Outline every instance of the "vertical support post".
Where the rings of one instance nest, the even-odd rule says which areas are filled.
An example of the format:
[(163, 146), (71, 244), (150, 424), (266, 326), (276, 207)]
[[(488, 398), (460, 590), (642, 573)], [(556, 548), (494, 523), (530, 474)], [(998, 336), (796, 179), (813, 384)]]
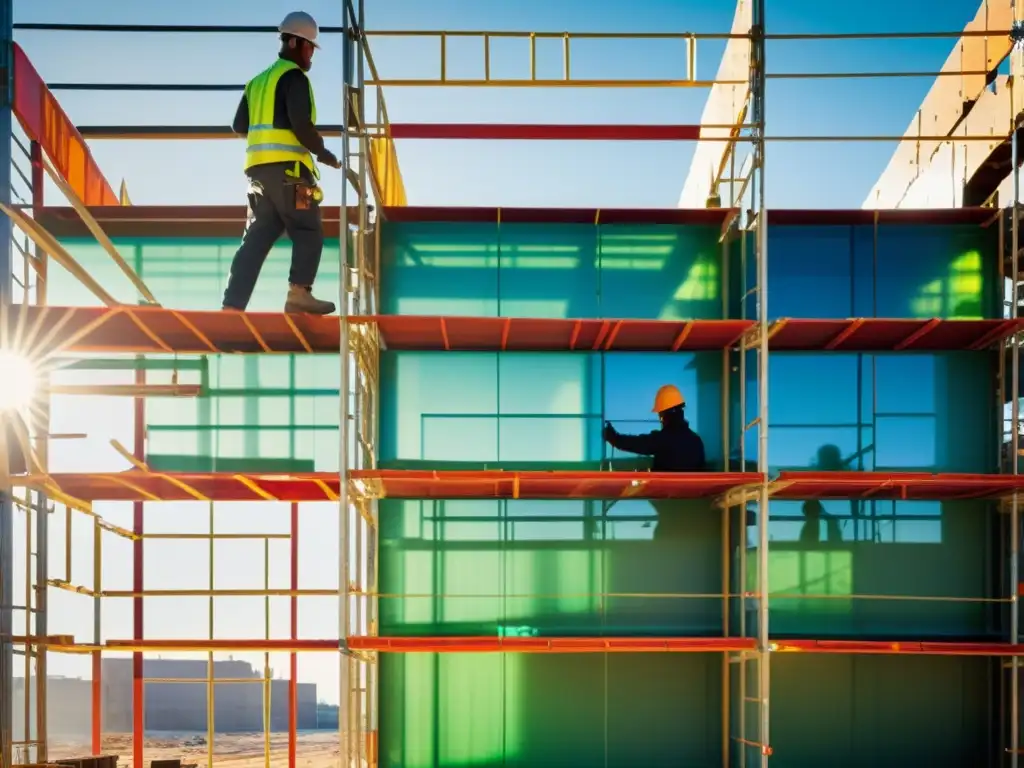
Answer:
[(768, 396), (769, 354), (768, 335), (769, 320), (768, 311), (767, 226), (765, 200), (765, 19), (765, 0), (754, 0), (752, 7), (752, 47), (751, 86), (752, 114), (754, 126), (753, 166), (757, 174), (753, 191), (753, 206), (756, 218), (755, 239), (755, 253), (758, 289), (758, 407), (758, 470), (763, 476), (759, 496), (758, 535), (758, 656), (760, 716), (759, 738), (762, 768), (767, 768), (771, 753), (770, 738), (770, 655), (771, 649), (769, 631), (769, 500), (767, 474), (769, 469), (768, 454)]
[[(366, 127), (365, 90), (365, 0), (352, 0), (355, 5), (355, 39), (353, 45), (355, 60), (355, 109), (358, 155), (358, 209), (357, 236), (358, 311), (363, 313), (373, 305), (374, 280), (370, 281), (370, 267), (367, 261), (367, 234), (369, 227), (368, 196), (371, 185), (368, 175), (369, 157), (369, 144)], [(371, 634), (375, 617), (371, 606), (377, 589), (374, 574), (376, 559), (376, 514), (369, 514), (374, 526), (358, 516), (357, 554), (361, 594), (357, 619), (358, 633)], [(363, 660), (359, 665), (362, 672), (359, 687), (362, 691), (357, 708), (358, 720), (356, 726), (361, 736), (357, 753), (361, 758), (358, 764), (374, 768), (376, 761), (375, 713), (374, 709), (376, 676), (373, 664)], [(376, 378), (367, 367), (369, 363), (366, 352), (359, 357), (364, 362), (359, 367), (363, 381), (361, 388), (357, 376), (356, 388), (361, 392), (357, 423), (362, 443), (369, 448), (357, 452), (360, 467), (375, 466), (376, 439), (374, 426), (376, 422), (376, 398), (370, 387), (377, 387)], [(376, 511), (376, 501), (371, 501), (372, 510)]]
[[(1019, 2), (1011, 0), (1014, 43), (1010, 58), (1009, 98), (1011, 105), (1011, 167), (1013, 191), (1011, 219), (1011, 296), (1010, 317), (1016, 320), (1019, 316), (1020, 263), (1019, 259), (1020, 239), (1020, 149), (1018, 135), (1020, 117), (1015, 111), (1017, 103), (1015, 89), (1024, 73), (1022, 43), (1022, 23)], [(1019, 642), (1020, 520), (1019, 494), (1014, 493), (1011, 500), (1009, 570), (1010, 590), (1009, 643), (1015, 644)], [(1019, 474), (1020, 452), (1020, 413), (1019, 400), (1020, 334), (1015, 332), (1011, 338), (1011, 412), (1010, 465), (1012, 474)], [(1020, 763), (1020, 659), (1015, 655), (1009, 659), (1010, 678), (1009, 693), (1009, 740), (1010, 768), (1018, 768)]]
[[(1020, 153), (1018, 134), (1019, 121), (1017, 114), (1012, 114), (1011, 139), (1013, 194), (1011, 220), (1011, 297), (1010, 318), (1017, 319), (1019, 315), (1019, 265), (1020, 185), (1019, 163)], [(1019, 605), (1020, 510), (1018, 493), (1014, 493), (1011, 501), (1009, 570), (1010, 592), (1009, 643), (1018, 643), (1020, 618)], [(1019, 391), (1020, 335), (1014, 332), (1011, 343), (1011, 385), (1012, 389), (1011, 412), (1010, 465), (1014, 476), (1019, 473), (1020, 425)], [(1010, 658), (1010, 714), (1009, 747), (1011, 768), (1019, 768), (1020, 748), (1019, 700), (1020, 696), (1020, 659), (1015, 655)], [(1024, 71), (1021, 65), (1021, 49), (1019, 41), (1015, 46), (1011, 58), (1011, 71), (1009, 95), (1012, 108), (1015, 104), (1015, 84)], [(1018, 6), (1014, 2), (1014, 29), (1019, 27)]]
[[(48, 603), (48, 516), (46, 512), (48, 500), (44, 494), (36, 493), (38, 512), (35, 519), (36, 534), (35, 573), (35, 636), (45, 638), (48, 633), (47, 609)], [(48, 762), (47, 747), (47, 661), (48, 647), (43, 645), (37, 648), (35, 670), (36, 698), (36, 762), (43, 763)], [(44, 204), (45, 177), (42, 148), (38, 141), (31, 141), (30, 148), (33, 216), (37, 216)], [(48, 254), (35, 244), (33, 253), (37, 261), (36, 303), (45, 307), (47, 300)], [(49, 395), (42, 399), (42, 417), (39, 421), (39, 435), (44, 436), (49, 434), (50, 418)], [(48, 439), (43, 438), (38, 443), (39, 458), (43, 468), (48, 469)], [(46, 374), (42, 383), (48, 386), (50, 376)]]
[[(290, 640), (295, 641), (298, 635), (298, 598), (295, 592), (298, 588), (298, 504), (293, 502), (290, 511), (290, 535), (289, 539), (290, 555), (290, 589), (294, 591), (290, 599)], [(288, 768), (296, 768), (297, 753), (298, 657), (296, 651), (291, 651), (289, 660), (290, 664), (288, 706)]]
[[(264, 768), (270, 768), (271, 763), (272, 675), (270, 663), (270, 654), (267, 650), (264, 654), (264, 665), (262, 690), (263, 694), (264, 756)], [(263, 557), (264, 561), (264, 611), (265, 637), (269, 642), (271, 635), (270, 595), (270, 539), (265, 537), (263, 541), (264, 547)]]
[[(93, 593), (93, 642), (98, 648), (102, 643), (102, 529), (97, 518), (93, 518)], [(95, 650), (92, 655), (92, 677), (91, 688), (92, 700), (91, 729), (92, 733), (91, 746), (93, 755), (100, 755), (102, 751), (102, 730), (103, 726), (102, 705), (102, 650)]]
[[(746, 637), (748, 624), (747, 599), (748, 538), (746, 520), (747, 501), (745, 495), (739, 504), (738, 515), (740, 522), (739, 530), (737, 575), (739, 596), (738, 628), (740, 637)], [(738, 703), (737, 716), (738, 751), (740, 768), (746, 768), (747, 744), (746, 718), (747, 700), (747, 682), (746, 678), (747, 658), (746, 651), (736, 655), (738, 690), (735, 698)], [(747, 338), (742, 338), (738, 355), (739, 367), (739, 451), (740, 471), (747, 471), (746, 435), (747, 413)], [(749, 275), (748, 264), (749, 239), (746, 232), (740, 227), (740, 253), (741, 293), (740, 314), (743, 319), (747, 319), (747, 295)], [(742, 201), (736, 201), (737, 206), (742, 206)]]
[[(721, 525), (722, 635), (728, 638), (730, 631), (730, 586), (731, 564), (730, 560), (731, 544), (732, 512), (731, 504), (727, 504), (721, 511)], [(721, 354), (721, 370), (722, 380), (720, 389), (721, 407), (721, 428), (723, 471), (730, 472), (730, 348), (725, 348)], [(727, 653), (722, 655), (721, 663), (722, 689), (722, 715), (721, 734), (722, 768), (730, 768), (731, 727), (731, 713), (732, 699), (730, 685), (731, 656)], [(731, 224), (721, 233), (720, 268), (720, 287), (722, 298), (721, 309), (723, 319), (729, 317), (730, 299), (728, 290), (729, 280), (730, 241), (732, 228)]]
[[(46, 645), (27, 639), (23, 658), (24, 664), (24, 683), (22, 687), (22, 700), (24, 723), (22, 738), (25, 743), (25, 758), (22, 762), (33, 762), (28, 756), (34, 752), (33, 745), (34, 732), (31, 719), (31, 697), (32, 657)], [(31, 495), (27, 495), (28, 503), (24, 509), (25, 519), (25, 578), (26, 578), (24, 599), (25, 613), (25, 635), (30, 634), (29, 626), (30, 616), (33, 609), (32, 588), (32, 527), (34, 512), (31, 501)]]
[(350, 169), (349, 148), (350, 115), (349, 100), (353, 71), (353, 22), (348, 0), (343, 3), (343, 33), (342, 70), (343, 78), (342, 145), (341, 160), (342, 184), (339, 214), (339, 297), (340, 334), (339, 355), (340, 362), (339, 449), (339, 645), (341, 653), (339, 668), (339, 707), (338, 718), (340, 761), (341, 768), (352, 768), (353, 760), (354, 735), (351, 728), (351, 658), (347, 644), (349, 633), (349, 604), (350, 554), (349, 529), (351, 514), (348, 487), (348, 448), (350, 439), (349, 406), (350, 383), (348, 306), (350, 277), (349, 272), (348, 173)]
[[(137, 537), (133, 543), (133, 634), (133, 640), (140, 641), (144, 639), (144, 600), (142, 596), (144, 589), (144, 502), (138, 501), (133, 503), (133, 532)], [(145, 705), (144, 698), (145, 683), (143, 652), (135, 651), (132, 655), (132, 737), (133, 765), (140, 766), (144, 765)], [(133, 449), (134, 457), (140, 461), (145, 461), (145, 401), (141, 396), (134, 399), (134, 428)], [(139, 365), (135, 373), (135, 384), (145, 385), (146, 375), (144, 367)]]
[[(207, 712), (207, 768), (213, 768), (214, 764), (215, 744), (215, 726), (216, 718), (215, 681), (216, 675), (214, 655), (212, 651), (207, 656), (206, 706)], [(208, 525), (209, 531), (208, 554), (208, 586), (210, 593), (208, 600), (208, 638), (212, 641), (215, 635), (215, 552), (216, 548), (215, 525), (215, 503), (211, 501), (208, 507)]]
[[(13, 758), (12, 732), (13, 721), (13, 506), (7, 465), (0, 468), (0, 768), (10, 768)], [(13, 23), (13, 0), (0, 0), (0, 75), (3, 79), (0, 95), (0, 177), (0, 202), (9, 205), (11, 201), (11, 165), (13, 76), (12, 63)], [(0, 314), (6, 314), (13, 302), (12, 224), (5, 215), (0, 222)], [(0, 446), (0, 461), (7, 462), (7, 450)], [(0, 429), (0, 443), (5, 440), (6, 429)]]

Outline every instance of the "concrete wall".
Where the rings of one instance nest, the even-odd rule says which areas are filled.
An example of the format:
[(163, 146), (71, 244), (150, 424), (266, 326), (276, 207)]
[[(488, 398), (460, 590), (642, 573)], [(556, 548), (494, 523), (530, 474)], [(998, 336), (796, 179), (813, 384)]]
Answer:
[[(87, 738), (91, 728), (91, 681), (75, 678), (51, 677), (48, 682), (47, 709), (47, 731), (53, 737), (68, 739)], [(26, 740), (25, 725), (24, 686), (25, 682), (23, 678), (15, 678), (13, 682), (13, 737), (15, 741)], [(29, 721), (35, 728), (35, 687), (33, 678), (30, 683)], [(32, 732), (33, 739), (38, 735)]]

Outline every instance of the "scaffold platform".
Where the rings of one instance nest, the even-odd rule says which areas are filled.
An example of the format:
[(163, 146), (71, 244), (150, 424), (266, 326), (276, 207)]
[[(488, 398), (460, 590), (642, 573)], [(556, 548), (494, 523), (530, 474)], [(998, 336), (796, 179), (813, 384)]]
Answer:
[[(71, 354), (182, 354), (259, 353), (290, 354), (338, 353), (341, 341), (339, 317), (256, 312), (178, 310), (151, 306), (70, 307), (26, 306), (10, 314), (5, 324), (9, 338)], [(392, 315), (356, 316), (346, 318), (353, 329), (379, 330), (382, 349), (397, 351), (613, 351), (671, 352), (720, 350), (738, 346), (756, 324), (749, 320), (654, 320)], [(978, 350), (995, 345), (1024, 328), (1024, 320), (973, 320), (852, 318), (843, 320), (819, 319), (780, 319), (769, 327), (769, 343), (771, 350), (857, 352)]]

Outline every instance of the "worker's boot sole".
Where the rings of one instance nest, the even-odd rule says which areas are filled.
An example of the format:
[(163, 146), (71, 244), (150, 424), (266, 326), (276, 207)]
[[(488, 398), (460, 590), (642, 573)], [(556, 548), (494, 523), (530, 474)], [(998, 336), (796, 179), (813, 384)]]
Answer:
[(333, 314), (337, 309), (334, 303), (317, 301), (310, 303), (302, 303), (286, 302), (284, 309), (285, 314), (309, 314), (321, 316)]

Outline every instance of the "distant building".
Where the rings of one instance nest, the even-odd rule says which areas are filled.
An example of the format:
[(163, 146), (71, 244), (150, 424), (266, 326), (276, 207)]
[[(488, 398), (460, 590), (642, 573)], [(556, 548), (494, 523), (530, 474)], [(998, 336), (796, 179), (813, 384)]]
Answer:
[[(207, 662), (203, 660), (177, 659), (145, 659), (143, 676), (148, 679), (197, 680), (193, 683), (169, 682), (165, 683), (147, 682), (145, 689), (145, 730), (150, 731), (207, 731)], [(247, 662), (230, 660), (214, 662), (214, 679), (253, 679), (252, 683), (227, 682), (214, 684), (214, 728), (219, 733), (263, 731), (263, 690), (260, 673)], [(132, 659), (120, 658), (103, 660), (103, 696), (104, 732), (130, 732), (132, 727)], [(317, 697), (315, 684), (301, 682), (298, 686), (297, 717), (299, 730), (317, 729)], [(274, 679), (271, 683), (271, 704), (270, 731), (288, 730), (288, 680)]]
[[(148, 659), (143, 662), (146, 679), (193, 680), (197, 682), (147, 682), (144, 691), (145, 713), (144, 727), (148, 731), (207, 732), (207, 662), (203, 660)], [(252, 679), (252, 683), (223, 682), (214, 684), (214, 729), (220, 733), (263, 731), (263, 688), (258, 671), (245, 661), (216, 661), (214, 665), (214, 679)], [(55, 737), (76, 737), (89, 734), (91, 727), (91, 681), (87, 679), (51, 677), (48, 682), (47, 712), (48, 732)], [(103, 659), (102, 674), (103, 731), (107, 733), (131, 732), (132, 728), (132, 659)], [(318, 709), (316, 684), (300, 682), (297, 693), (297, 726), (300, 731), (318, 729)], [(271, 683), (271, 705), (270, 730), (279, 732), (288, 730), (288, 680), (274, 679)], [(24, 731), (24, 679), (14, 678), (14, 732), (16, 741)], [(337, 726), (337, 715), (324, 724), (328, 728)]]
[[(55, 677), (49, 677), (47, 689), (47, 732), (52, 737), (76, 740), (88, 738), (91, 726), (91, 681), (78, 678)], [(13, 731), (15, 741), (21, 741), (26, 739), (25, 729), (24, 678), (15, 677), (13, 681)], [(35, 688), (33, 684), (31, 691), (29, 721), (35, 728)]]

